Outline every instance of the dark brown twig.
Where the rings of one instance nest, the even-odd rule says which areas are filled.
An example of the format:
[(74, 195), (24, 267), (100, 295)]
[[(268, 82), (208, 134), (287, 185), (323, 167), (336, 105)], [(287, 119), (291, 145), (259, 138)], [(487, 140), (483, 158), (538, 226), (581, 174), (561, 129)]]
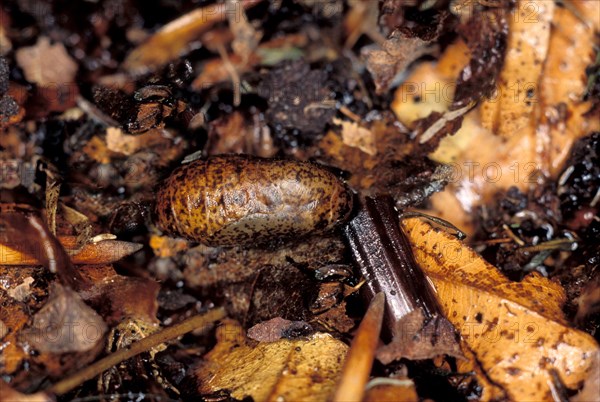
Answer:
[(346, 234), (354, 259), (361, 273), (367, 281), (363, 288), (363, 293), (369, 301), (379, 292), (386, 293), (386, 310), (384, 324), (387, 328), (394, 328), (394, 323), (416, 310), (422, 310), (426, 319), (430, 319), (435, 315), (439, 315), (440, 311), (437, 301), (422, 271), (418, 268), (411, 251), (411, 247), (405, 234), (401, 231), (396, 211), (391, 197), (366, 198), (364, 207), (346, 228)]
[(380, 348), (376, 357), (385, 364), (402, 357), (414, 359), (427, 359), (439, 354), (462, 356), (456, 332), (453, 326), (444, 316), (431, 286), (425, 275), (415, 260), (409, 240), (401, 228), (392, 198), (387, 195), (374, 198), (367, 197), (359, 213), (347, 226), (345, 233), (357, 266), (366, 283), (361, 290), (368, 303), (378, 293), (383, 292), (386, 297), (386, 308), (382, 333), (388, 339), (392, 339), (391, 343)]

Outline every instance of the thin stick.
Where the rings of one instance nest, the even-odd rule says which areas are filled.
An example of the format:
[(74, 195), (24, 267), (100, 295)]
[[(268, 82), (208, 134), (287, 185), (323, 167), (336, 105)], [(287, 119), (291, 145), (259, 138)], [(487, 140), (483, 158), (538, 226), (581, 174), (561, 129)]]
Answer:
[(362, 401), (366, 385), (369, 379), (374, 359), (375, 351), (379, 341), (380, 332), (385, 306), (385, 296), (383, 291), (374, 297), (361, 323), (353, 340), (345, 361), (340, 382), (337, 387), (333, 400), (335, 402), (339, 402)]
[(58, 395), (64, 394), (72, 390), (81, 384), (99, 375), (103, 372), (114, 366), (143, 352), (147, 351), (156, 346), (194, 330), (200, 327), (208, 325), (225, 317), (225, 310), (222, 308), (217, 308), (202, 314), (194, 316), (175, 325), (168, 327), (137, 342), (133, 343), (128, 347), (121, 349), (110, 355), (98, 361), (69, 377), (55, 384), (46, 390), (46, 392)]
[(239, 106), (241, 102), (241, 80), (236, 68), (232, 63), (223, 45), (219, 44), (217, 47), (218, 52), (224, 63), (224, 67), (228, 73), (232, 82), (233, 88), (233, 92), (234, 96), (233, 103), (234, 106)]

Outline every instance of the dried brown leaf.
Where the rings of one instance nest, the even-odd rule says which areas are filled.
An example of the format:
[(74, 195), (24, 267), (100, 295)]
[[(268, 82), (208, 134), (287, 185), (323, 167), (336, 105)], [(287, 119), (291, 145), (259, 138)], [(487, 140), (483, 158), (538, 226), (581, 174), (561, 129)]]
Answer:
[(111, 155), (110, 151), (104, 141), (98, 136), (94, 136), (89, 140), (83, 148), (83, 152), (90, 158), (95, 161), (101, 164), (107, 164), (111, 162)]
[(367, 68), (373, 77), (376, 85), (376, 93), (381, 94), (386, 92), (396, 75), (406, 69), (412, 62), (426, 54), (430, 53), (434, 50), (428, 46), (432, 41), (426, 41), (419, 38), (406, 36), (399, 31), (395, 31), (383, 44), (381, 48), (372, 49), (368, 48), (363, 50), (362, 54), (366, 61)]
[(30, 82), (35, 83), (43, 87), (70, 85), (74, 82), (78, 67), (77, 63), (70, 57), (62, 43), (51, 44), (50, 39), (42, 35), (34, 46), (20, 48), (16, 51), (15, 56), (18, 64), (23, 70), (26, 79)]
[(461, 71), (469, 64), (471, 54), (466, 44), (460, 39), (449, 45), (441, 55), (436, 64), (426, 62), (418, 64), (407, 78), (396, 90), (391, 108), (399, 120), (408, 127), (412, 126), (416, 120), (425, 118), (433, 112), (443, 113), (448, 110), (454, 99), (456, 87), (456, 80)]
[(341, 134), (343, 143), (348, 146), (357, 148), (366, 153), (372, 156), (377, 153), (377, 149), (375, 145), (375, 139), (373, 133), (369, 130), (359, 125), (358, 123), (334, 118), (332, 123), (343, 126)]
[(31, 293), (30, 288), (31, 284), (35, 281), (33, 277), (29, 276), (24, 279), (22, 283), (13, 288), (7, 290), (8, 295), (18, 301), (22, 302), (29, 297)]
[(12, 48), (12, 44), (6, 33), (6, 31), (8, 27), (3, 24), (0, 24), (0, 56), (4, 56), (9, 53)]
[(383, 42), (385, 39), (380, 32), (378, 24), (379, 8), (377, 3), (358, 0), (352, 0), (347, 3), (351, 8), (345, 13), (344, 20), (344, 30), (347, 37), (344, 45), (348, 48), (352, 48), (362, 34), (368, 35), (376, 42)]
[[(586, 115), (593, 102), (583, 102), (587, 81), (585, 75), (587, 70), (593, 63), (594, 51), (597, 52), (598, 34), (600, 30), (600, 2), (576, 0), (571, 2), (580, 14), (577, 14), (567, 7), (556, 7), (552, 22), (553, 28), (549, 43), (549, 50), (544, 65), (544, 69), (539, 81), (539, 102), (536, 106), (539, 122), (533, 122), (537, 135), (536, 144), (541, 144), (542, 149), (538, 156), (539, 164), (544, 172), (554, 177), (561, 171), (573, 145), (578, 139), (592, 131), (600, 129), (600, 120), (597, 113), (595, 117)], [(560, 112), (566, 109), (566, 114)]]
[(339, 333), (349, 333), (351, 329), (356, 326), (356, 322), (347, 315), (347, 304), (344, 299), (342, 302), (322, 313), (316, 315), (312, 322), (314, 322), (332, 331), (336, 331)]
[(463, 355), (458, 342), (455, 328), (445, 319), (441, 317), (437, 317), (427, 322), (424, 319), (422, 311), (415, 310), (398, 323), (394, 331), (395, 336), (389, 344), (381, 346), (377, 352), (377, 359), (386, 364), (404, 358), (415, 360), (429, 359), (444, 354), (461, 358)]
[[(538, 97), (538, 84), (549, 49), (551, 26), (554, 10), (554, 2), (538, 1), (533, 2), (519, 1), (514, 14), (510, 19), (511, 23), (508, 37), (507, 52), (499, 81), (498, 96), (485, 102), (482, 106), (482, 125), (507, 139), (523, 136), (523, 131), (527, 129), (527, 135), (531, 135), (530, 123), (535, 109), (535, 102)], [(514, 18), (518, 15), (524, 18)]]
[(475, 382), (481, 391), (480, 398), (483, 401), (507, 400), (507, 394), (504, 388), (500, 385), (494, 383), (492, 378), (488, 377), (484, 369), (474, 354), (465, 341), (461, 341), (461, 346), (465, 359), (456, 360), (456, 373), (465, 373), (465, 376), (459, 384), (456, 385), (472, 388), (472, 382)]
[(207, 153), (211, 155), (226, 153), (244, 153), (266, 157), (273, 157), (277, 151), (270, 130), (260, 119), (256, 119), (251, 123), (246, 120), (241, 113), (236, 111), (228, 115), (210, 122), (208, 137), (208, 143), (206, 147)]
[(508, 33), (508, 22), (507, 17), (510, 6), (507, 2), (499, 1), (496, 7), (482, 9), (482, 2), (473, 2), (464, 5), (466, 9), (472, 10), (473, 14), (466, 23), (460, 25), (458, 31), (465, 40), (470, 50), (471, 57), (469, 64), (464, 67), (458, 77), (453, 102), (453, 109), (463, 107), (470, 103), (491, 95), (496, 86), (496, 81), (502, 68), (506, 48)]
[(9, 330), (7, 326), (4, 322), (0, 320), (0, 340), (2, 340), (9, 332)]
[(228, 0), (230, 5), (238, 7), (240, 11), (238, 14), (230, 13), (228, 17), (230, 28), (234, 36), (234, 39), (231, 46), (235, 53), (240, 56), (243, 60), (247, 60), (254, 51), (258, 45), (262, 36), (262, 32), (254, 28), (254, 26), (249, 22), (246, 14), (241, 6), (242, 2), (239, 0)]
[(23, 339), (39, 352), (56, 354), (64, 353), (85, 352), (90, 351), (103, 342), (107, 327), (103, 320), (95, 311), (85, 304), (76, 292), (55, 283), (51, 288), (49, 297), (44, 306), (33, 316), (33, 325), (22, 333)]
[(94, 307), (109, 325), (115, 325), (126, 318), (133, 318), (150, 323), (157, 321), (156, 315), (158, 308), (157, 298), (160, 287), (158, 283), (151, 279), (136, 277), (129, 277), (118, 275), (110, 265), (102, 266), (96, 265), (92, 266), (85, 266), (81, 273), (87, 280), (93, 284), (90, 288), (80, 293), (82, 298)]
[(124, 155), (130, 155), (134, 153), (142, 147), (144, 143), (139, 135), (133, 135), (125, 134), (119, 127), (108, 127), (106, 131), (106, 145), (109, 150)]
[(179, 252), (189, 249), (189, 242), (183, 239), (167, 237), (168, 236), (162, 236), (152, 235), (150, 238), (149, 244), (153, 251), (155, 255), (161, 258), (171, 257), (174, 256)]
[[(412, 143), (409, 138), (409, 133), (402, 125), (398, 124), (393, 115), (383, 114), (371, 122), (362, 124), (372, 135), (375, 154), (371, 155), (357, 147), (346, 144), (340, 135), (332, 131), (328, 132), (321, 140), (318, 146), (327, 163), (353, 173), (347, 182), (354, 188), (364, 191), (373, 190), (373, 193), (389, 193), (390, 189), (402, 182), (409, 175), (415, 174), (407, 165), (407, 170), (398, 168), (406, 159), (413, 149)], [(424, 170), (419, 168), (419, 174)]]
[(21, 204), (5, 203), (0, 205), (0, 243), (6, 248), (17, 250), (21, 253), (34, 258), (51, 272), (57, 275), (62, 284), (77, 290), (86, 288), (88, 284), (83, 280), (79, 272), (75, 270), (68, 255), (58, 240), (51, 232), (37, 210), (32, 207)]

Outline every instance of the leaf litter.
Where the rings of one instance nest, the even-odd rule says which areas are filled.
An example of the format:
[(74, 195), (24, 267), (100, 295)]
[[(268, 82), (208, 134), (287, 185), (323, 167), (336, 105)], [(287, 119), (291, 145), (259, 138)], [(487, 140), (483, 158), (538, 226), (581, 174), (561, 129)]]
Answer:
[[(0, 12), (0, 165), (2, 169), (0, 235), (0, 365), (2, 398), (54, 399), (117, 398), (167, 399), (346, 400), (349, 393), (362, 400), (389, 398), (447, 400), (597, 400), (598, 337), (598, 133), (597, 62), (598, 4), (594, 2), (501, 1), (479, 2), (240, 1), (151, 4), (96, 2), (65, 6), (50, 0), (42, 2), (9, 2)], [(357, 206), (349, 221), (331, 233), (300, 239), (278, 239), (257, 247), (212, 248), (164, 236), (154, 225), (153, 200), (157, 186), (185, 159), (224, 153), (310, 160), (327, 166), (354, 189)], [(448, 220), (396, 219), (395, 208), (406, 214), (424, 210)], [(80, 331), (97, 327), (97, 338)], [(491, 168), (503, 175), (489, 181)], [(48, 337), (49, 331), (74, 337)], [(458, 241), (461, 230), (472, 236)]]

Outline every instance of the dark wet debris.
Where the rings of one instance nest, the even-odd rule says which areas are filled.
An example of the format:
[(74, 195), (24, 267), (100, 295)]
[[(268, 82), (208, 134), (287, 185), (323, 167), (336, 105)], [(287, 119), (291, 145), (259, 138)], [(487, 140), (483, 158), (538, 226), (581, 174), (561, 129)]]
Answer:
[(310, 136), (320, 134), (336, 113), (336, 104), (332, 96), (332, 91), (326, 86), (327, 78), (327, 72), (320, 69), (313, 69), (304, 61), (285, 62), (271, 70), (261, 81), (256, 92), (262, 97), (268, 100), (269, 106), (265, 114), (271, 126), (279, 133), (294, 131), (303, 133)]
[[(599, 313), (593, 308), (594, 302), (589, 298), (579, 303), (580, 295), (598, 291), (598, 263), (600, 259), (600, 246), (596, 240), (600, 234), (600, 222), (596, 219), (600, 205), (598, 189), (600, 187), (600, 133), (594, 133), (577, 142), (563, 172), (556, 181), (529, 193), (523, 193), (513, 187), (503, 194), (499, 194), (495, 205), (480, 209), (481, 232), (477, 237), (490, 240), (476, 241), (483, 255), (493, 264), (499, 267), (511, 278), (519, 280), (530, 271), (536, 270), (561, 282), (567, 292), (566, 314), (572, 318), (577, 317), (578, 325), (592, 333), (597, 333), (600, 326)], [(514, 237), (520, 239), (522, 244), (515, 243)], [(495, 240), (499, 240), (498, 244), (491, 244)], [(585, 284), (589, 284), (590, 288), (585, 288)]]

